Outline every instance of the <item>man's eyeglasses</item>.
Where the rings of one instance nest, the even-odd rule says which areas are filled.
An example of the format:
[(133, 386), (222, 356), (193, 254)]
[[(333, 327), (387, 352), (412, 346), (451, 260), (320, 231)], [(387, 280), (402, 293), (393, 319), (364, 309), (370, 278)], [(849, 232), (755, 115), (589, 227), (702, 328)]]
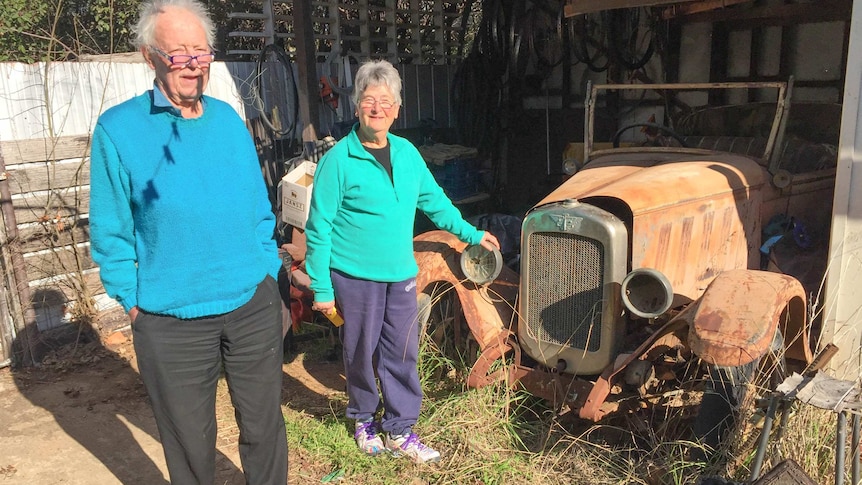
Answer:
[(386, 100), (377, 100), (373, 98), (363, 98), (359, 104), (361, 108), (367, 109), (371, 109), (376, 105), (380, 108), (384, 110), (388, 110), (394, 107), (396, 103)]
[(194, 55), (181, 54), (171, 55), (153, 46), (149, 46), (150, 50), (160, 55), (169, 61), (172, 67), (177, 68), (184, 68), (191, 64), (192, 61), (196, 60), (199, 67), (208, 67), (215, 57), (215, 53), (209, 53)]

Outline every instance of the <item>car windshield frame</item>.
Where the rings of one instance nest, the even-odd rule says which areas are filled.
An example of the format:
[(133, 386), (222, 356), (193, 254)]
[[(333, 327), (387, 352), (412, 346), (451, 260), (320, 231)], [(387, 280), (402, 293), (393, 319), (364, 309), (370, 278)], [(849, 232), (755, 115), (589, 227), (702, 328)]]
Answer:
[[(667, 96), (666, 91), (707, 91), (719, 89), (776, 89), (775, 112), (762, 159), (767, 161), (771, 172), (778, 162), (776, 146), (780, 146), (783, 140), (786, 121), (790, 106), (790, 96), (793, 81), (792, 76), (788, 82), (732, 82), (710, 83), (662, 83), (640, 84), (593, 84), (588, 81), (585, 102), (584, 145), (584, 156), (583, 165), (587, 165), (596, 153), (609, 151), (607, 149), (595, 150), (595, 119), (597, 107), (597, 102), (601, 93), (609, 91), (656, 91), (662, 96)], [(642, 147), (646, 150), (657, 150), (650, 147)], [(617, 149), (631, 151), (630, 147)], [(709, 105), (701, 108), (708, 109)]]

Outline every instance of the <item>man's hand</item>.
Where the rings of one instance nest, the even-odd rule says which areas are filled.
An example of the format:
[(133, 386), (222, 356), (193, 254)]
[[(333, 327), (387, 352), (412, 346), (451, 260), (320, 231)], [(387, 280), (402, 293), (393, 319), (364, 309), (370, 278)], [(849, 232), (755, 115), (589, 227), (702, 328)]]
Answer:
[(128, 315), (132, 324), (134, 323), (138, 315), (139, 311), (138, 307), (134, 306), (129, 310)]
[(487, 231), (486, 230), (483, 234), (481, 243), (480, 244), (481, 246), (490, 251), (492, 251), (495, 249), (500, 250), (500, 245), (497, 239), (494, 235)]

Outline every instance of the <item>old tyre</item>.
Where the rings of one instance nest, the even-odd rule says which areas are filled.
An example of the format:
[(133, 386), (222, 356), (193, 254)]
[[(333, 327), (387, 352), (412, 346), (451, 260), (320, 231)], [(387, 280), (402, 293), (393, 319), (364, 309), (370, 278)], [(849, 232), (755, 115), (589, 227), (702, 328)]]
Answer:
[(457, 293), (451, 283), (439, 282), (429, 286), (424, 292), (418, 295), (420, 333), (426, 353), (441, 358), (436, 362), (429, 362), (433, 367), (433, 374), (436, 379), (453, 370), (459, 373), (464, 373), (470, 369), (475, 362), (479, 351), (479, 345), (473, 336), (465, 319)]
[(692, 425), (692, 432), (696, 441), (704, 446), (696, 458), (707, 460), (711, 454), (717, 451), (720, 445), (734, 428), (743, 407), (753, 402), (754, 396), (749, 395), (749, 391), (753, 390), (758, 394), (762, 395), (774, 389), (784, 379), (786, 372), (786, 362), (784, 358), (784, 339), (781, 332), (777, 330), (770, 347), (766, 354), (745, 365), (730, 367), (709, 366), (707, 370), (706, 381), (700, 409)]

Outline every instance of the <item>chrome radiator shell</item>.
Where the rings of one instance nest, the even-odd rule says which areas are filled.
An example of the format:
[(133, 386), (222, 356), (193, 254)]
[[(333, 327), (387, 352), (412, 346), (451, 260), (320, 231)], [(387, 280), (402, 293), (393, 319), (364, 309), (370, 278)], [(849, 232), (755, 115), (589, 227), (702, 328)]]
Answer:
[(528, 214), (522, 226), (522, 252), (518, 334), (519, 340), (529, 355), (546, 366), (577, 375), (597, 374), (614, 360), (624, 330), (623, 311), (619, 290), (628, 266), (628, 234), (624, 223), (613, 214), (591, 205), (573, 201), (565, 201), (539, 207)]

